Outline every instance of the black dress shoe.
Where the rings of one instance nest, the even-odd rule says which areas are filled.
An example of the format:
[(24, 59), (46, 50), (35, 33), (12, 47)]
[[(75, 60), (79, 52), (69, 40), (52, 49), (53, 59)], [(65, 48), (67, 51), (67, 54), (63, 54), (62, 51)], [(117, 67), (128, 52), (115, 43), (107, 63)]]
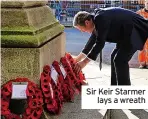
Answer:
[(148, 65), (147, 64), (146, 69), (148, 69)]
[(140, 69), (144, 69), (148, 66), (144, 65), (140, 65), (139, 67)]

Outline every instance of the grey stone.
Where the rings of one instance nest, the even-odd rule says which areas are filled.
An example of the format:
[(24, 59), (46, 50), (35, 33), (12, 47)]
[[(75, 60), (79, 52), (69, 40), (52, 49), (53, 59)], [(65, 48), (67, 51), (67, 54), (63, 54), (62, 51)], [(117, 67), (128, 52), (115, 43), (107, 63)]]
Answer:
[(64, 28), (55, 18), (51, 10), (48, 6), (42, 6), (40, 7), (22, 8), (18, 9), (14, 9), (2, 8), (1, 13), (1, 24), (2, 28), (1, 33), (1, 46), (4, 47), (38, 47), (55, 37), (62, 32), (63, 32)]
[(42, 6), (47, 4), (49, 2), (47, 0), (37, 1), (27, 1), (23, 0), (25, 1), (17, 0), (19, 1), (2, 1), (1, 4), (2, 9), (3, 7), (8, 8), (16, 8), (21, 7), (19, 8), (25, 7), (29, 7), (38, 6)]
[[(40, 76), (41, 73), (43, 69), (43, 66), (48, 64), (49, 66), (55, 60), (59, 61), (61, 57), (65, 55), (65, 36), (63, 32), (62, 34), (55, 38), (51, 41), (47, 43), (40, 48), (2, 48), (1, 51), (1, 67), (2, 75), (1, 84), (3, 84), (7, 82), (8, 80), (13, 79), (19, 77), (24, 77), (28, 78), (33, 81), (39, 84)], [(57, 49), (58, 47), (58, 51)]]

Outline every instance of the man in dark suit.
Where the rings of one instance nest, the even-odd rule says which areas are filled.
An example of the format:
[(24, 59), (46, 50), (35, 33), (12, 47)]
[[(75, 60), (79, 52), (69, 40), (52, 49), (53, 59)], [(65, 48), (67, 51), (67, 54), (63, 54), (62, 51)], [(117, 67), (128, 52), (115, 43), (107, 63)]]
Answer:
[(93, 15), (85, 11), (79, 12), (75, 15), (73, 22), (74, 27), (78, 29), (83, 32), (86, 32), (91, 33), (89, 40), (82, 51), (76, 58), (77, 63), (75, 67), (75, 71), (78, 73), (79, 72), (91, 61), (89, 60), (96, 60), (97, 57), (103, 48), (105, 44), (105, 42), (109, 42), (116, 43), (116, 47), (113, 51), (111, 55), (111, 85), (131, 85), (129, 71), (129, 67), (128, 63), (129, 61), (137, 50), (142, 50), (145, 42), (148, 37), (148, 21), (139, 15), (129, 10), (121, 8), (104, 8), (106, 9), (101, 9), (95, 10), (95, 14)]

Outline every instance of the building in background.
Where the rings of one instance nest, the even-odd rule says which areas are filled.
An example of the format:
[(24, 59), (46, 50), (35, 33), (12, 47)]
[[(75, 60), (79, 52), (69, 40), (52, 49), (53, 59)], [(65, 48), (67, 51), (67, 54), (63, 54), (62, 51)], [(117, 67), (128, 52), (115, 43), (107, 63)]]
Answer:
[(84, 11), (93, 12), (95, 8), (99, 8), (114, 7), (120, 7), (128, 9), (136, 12), (138, 10), (144, 7), (144, 0), (76, 0), (49, 0), (48, 5), (53, 9), (53, 13), (54, 13), (56, 18), (60, 21), (60, 23), (66, 26), (72, 26), (72, 23), (74, 15), (79, 11)]

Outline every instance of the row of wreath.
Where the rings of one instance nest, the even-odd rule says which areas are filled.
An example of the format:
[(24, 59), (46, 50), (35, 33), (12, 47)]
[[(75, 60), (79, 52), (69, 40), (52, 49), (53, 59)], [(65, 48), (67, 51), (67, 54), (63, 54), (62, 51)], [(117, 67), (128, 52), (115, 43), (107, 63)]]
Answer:
[[(79, 94), (80, 91), (81, 93), (81, 84), (82, 86), (84, 82), (85, 84), (85, 78), (82, 72), (79, 73), (79, 75), (76, 75), (73, 69), (75, 62), (71, 55), (67, 53), (66, 54), (65, 56), (61, 58), (60, 63), (56, 61), (53, 62), (52, 67), (48, 65), (44, 66), (43, 71), (41, 74), (40, 83), (40, 87), (39, 89), (38, 85), (26, 78), (16, 78), (18, 79), (8, 81), (7, 83), (2, 86), (1, 91), (1, 106), (2, 104), (1, 111), (1, 115), (2, 115), (7, 119), (38, 119), (41, 117), (43, 110), (43, 105), (47, 111), (51, 114), (58, 114), (60, 113), (62, 108), (63, 102), (70, 102), (74, 100), (74, 96), (75, 94)], [(12, 82), (28, 82), (26, 91), (27, 101), (28, 106), (27, 107), (25, 111), (22, 115), (22, 117), (19, 115), (12, 113), (9, 108), (9, 103), (11, 99), (12, 91)], [(52, 70), (56, 70), (58, 77), (57, 79), (52, 78), (51, 74)]]

